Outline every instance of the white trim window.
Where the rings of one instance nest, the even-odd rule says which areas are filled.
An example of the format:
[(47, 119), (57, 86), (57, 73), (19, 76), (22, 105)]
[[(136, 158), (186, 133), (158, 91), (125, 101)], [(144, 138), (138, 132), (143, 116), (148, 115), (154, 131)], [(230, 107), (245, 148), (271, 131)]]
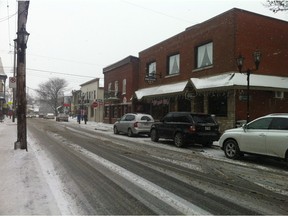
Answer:
[(213, 43), (212, 42), (205, 44), (198, 47), (197, 48), (197, 68), (201, 68), (213, 65)]
[(168, 75), (179, 74), (180, 70), (180, 54), (176, 54), (176, 55), (169, 56), (169, 68)]
[(284, 92), (282, 91), (275, 91), (275, 98), (282, 99), (284, 98)]
[(110, 93), (112, 89), (112, 85), (111, 81), (108, 85), (108, 92)]
[(118, 87), (118, 81), (115, 81), (114, 86), (115, 84), (114, 88), (115, 86), (115, 97), (119, 96), (118, 95), (119, 88)]
[(122, 94), (126, 94), (126, 81), (127, 83), (126, 79), (123, 79), (122, 84)]
[(156, 62), (152, 62), (148, 64), (148, 76), (151, 77), (156, 77)]

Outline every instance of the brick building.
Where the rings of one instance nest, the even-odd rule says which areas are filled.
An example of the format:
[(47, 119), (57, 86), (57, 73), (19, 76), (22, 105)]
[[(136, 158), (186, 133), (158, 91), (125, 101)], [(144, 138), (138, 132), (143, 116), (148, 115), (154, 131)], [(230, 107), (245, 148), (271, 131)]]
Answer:
[(134, 93), (138, 87), (139, 60), (137, 57), (131, 56), (126, 57), (126, 58), (106, 67), (103, 69), (104, 79), (104, 99), (105, 103), (104, 112), (104, 123), (113, 123), (124, 114), (132, 111), (132, 101)]
[[(226, 12), (204, 22), (188, 28), (184, 31), (170, 38), (144, 50), (139, 53), (138, 89), (135, 93), (134, 111), (149, 113), (156, 119), (161, 119), (168, 111), (189, 111), (215, 114), (217, 119), (221, 125), (221, 130), (234, 127), (237, 120), (245, 120), (247, 116), (247, 75), (245, 71), (251, 70), (249, 98), (250, 108), (250, 119), (273, 112), (288, 112), (288, 70), (286, 64), (288, 57), (288, 22), (234, 8)], [(255, 64), (252, 55), (258, 49), (262, 55), (259, 69), (254, 71)], [(237, 68), (236, 59), (240, 54), (246, 58), (242, 75)]]

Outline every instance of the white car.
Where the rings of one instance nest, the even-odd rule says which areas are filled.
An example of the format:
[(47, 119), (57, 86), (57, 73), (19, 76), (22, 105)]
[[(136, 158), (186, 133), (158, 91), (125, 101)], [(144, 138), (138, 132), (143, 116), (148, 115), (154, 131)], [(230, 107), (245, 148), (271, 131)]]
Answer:
[(261, 117), (254, 120), (246, 124), (239, 128), (229, 129), (231, 130), (226, 130), (220, 138), (219, 141), (220, 148), (225, 152), (226, 157), (232, 159), (236, 159), (245, 154), (255, 154), (275, 157), (283, 159), (288, 163), (288, 113), (280, 114), (272, 114)]
[(43, 117), (46, 119), (54, 119), (55, 117), (56, 116), (52, 113), (48, 113)]
[(128, 113), (124, 115), (114, 123), (113, 129), (115, 134), (123, 133), (129, 135), (127, 136), (131, 137), (135, 135), (144, 134), (150, 135), (150, 132), (151, 126), (154, 122), (154, 120), (152, 116), (148, 114), (136, 113)]

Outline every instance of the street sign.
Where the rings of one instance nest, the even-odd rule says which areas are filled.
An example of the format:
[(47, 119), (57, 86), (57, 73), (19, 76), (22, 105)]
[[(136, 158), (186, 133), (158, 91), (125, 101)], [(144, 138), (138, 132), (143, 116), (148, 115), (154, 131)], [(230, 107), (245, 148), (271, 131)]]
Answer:
[(9, 88), (16, 88), (16, 77), (9, 77)]
[(93, 102), (91, 106), (94, 108), (97, 108), (98, 106), (98, 102)]

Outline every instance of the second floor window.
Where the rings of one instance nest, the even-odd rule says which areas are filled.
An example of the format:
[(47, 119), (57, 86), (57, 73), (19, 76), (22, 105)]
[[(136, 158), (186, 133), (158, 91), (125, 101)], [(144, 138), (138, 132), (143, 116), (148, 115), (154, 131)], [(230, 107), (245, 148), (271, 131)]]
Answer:
[(176, 55), (169, 56), (168, 61), (169, 59), (169, 63), (168, 67), (169, 65), (168, 71), (168, 75), (179, 74), (180, 70), (180, 54), (176, 54)]
[(118, 81), (115, 81), (115, 96), (117, 97), (119, 89), (118, 88)]
[(209, 66), (213, 64), (213, 43), (211, 42), (200, 46), (196, 48), (197, 56), (197, 64), (196, 68), (201, 68)]
[(108, 92), (111, 92), (112, 88), (112, 83), (109, 83), (108, 86)]
[(156, 62), (152, 62), (148, 64), (148, 73), (149, 77), (152, 76), (150, 77), (155, 77), (156, 73)]
[(123, 79), (122, 86), (122, 94), (126, 94), (126, 79)]

